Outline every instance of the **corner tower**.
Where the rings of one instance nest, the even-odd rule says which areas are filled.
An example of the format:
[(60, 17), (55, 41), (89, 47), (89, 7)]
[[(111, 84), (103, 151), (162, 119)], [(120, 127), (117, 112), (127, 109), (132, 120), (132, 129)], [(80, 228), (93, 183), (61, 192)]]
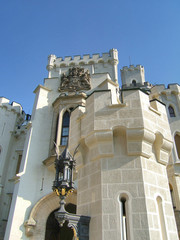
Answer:
[(139, 88), (149, 89), (152, 86), (147, 82), (145, 82), (145, 71), (143, 66), (139, 65), (133, 66), (135, 65), (131, 65), (128, 67), (126, 66), (121, 69), (121, 73), (122, 89)]

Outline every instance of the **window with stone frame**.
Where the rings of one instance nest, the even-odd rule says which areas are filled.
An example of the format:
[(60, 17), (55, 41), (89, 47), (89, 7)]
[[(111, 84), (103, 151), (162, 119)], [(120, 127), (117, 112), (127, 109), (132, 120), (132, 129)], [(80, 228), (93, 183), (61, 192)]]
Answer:
[(122, 197), (120, 200), (121, 212), (121, 232), (122, 238), (123, 240), (127, 240), (127, 215), (126, 208), (127, 204), (126, 206), (126, 200), (127, 202), (126, 198)]
[(136, 80), (133, 80), (132, 83), (133, 87), (134, 86), (138, 85), (136, 84)]
[(174, 109), (172, 106), (169, 106), (168, 109), (170, 117), (176, 117)]
[(61, 137), (61, 144), (62, 146), (66, 146), (68, 142), (69, 132), (70, 117), (70, 113), (67, 111), (66, 111), (63, 116), (62, 122)]
[(167, 231), (164, 213), (163, 202), (162, 198), (159, 196), (156, 198), (158, 209), (158, 214), (160, 226), (161, 234), (163, 240), (169, 239), (167, 237)]
[(175, 199), (174, 198), (174, 193), (172, 185), (169, 183), (169, 187), (171, 196), (172, 204), (173, 204), (173, 208), (176, 209)]
[(130, 224), (130, 217), (129, 210), (130, 212), (129, 206), (130, 208), (129, 196), (125, 193), (121, 193), (119, 197), (120, 216), (120, 231), (121, 239), (126, 240), (127, 240), (131, 239), (131, 235)]

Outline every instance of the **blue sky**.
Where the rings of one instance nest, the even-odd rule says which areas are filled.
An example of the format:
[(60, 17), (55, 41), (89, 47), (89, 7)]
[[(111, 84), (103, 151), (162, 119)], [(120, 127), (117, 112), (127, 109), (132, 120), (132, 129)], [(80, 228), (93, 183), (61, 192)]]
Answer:
[(34, 100), (34, 96), (33, 91), (38, 84), (43, 84), (43, 80), (47, 75), (46, 65), (48, 54), (54, 54), (59, 57), (107, 52), (112, 48), (117, 48), (119, 53), (119, 69), (129, 64), (131, 59), (131, 64), (142, 64), (145, 68), (146, 81), (156, 84), (180, 83), (180, 0), (153, 0), (149, 1), (145, 0), (113, 0), (109, 1), (105, 0), (93, 0), (89, 1), (85, 0), (65, 0), (5, 0), (1, 2), (0, 15), (0, 70), (1, 82), (0, 95), (14, 101), (21, 103), (26, 113), (31, 113)]

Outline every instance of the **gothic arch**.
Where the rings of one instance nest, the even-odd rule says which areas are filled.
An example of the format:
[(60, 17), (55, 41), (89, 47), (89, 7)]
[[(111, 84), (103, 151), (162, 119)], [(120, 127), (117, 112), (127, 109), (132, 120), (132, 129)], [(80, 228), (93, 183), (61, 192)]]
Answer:
[[(35, 205), (31, 211), (29, 218), (25, 223), (24, 225), (26, 230), (26, 235), (29, 237), (31, 237), (31, 240), (37, 240), (44, 239), (45, 236), (46, 224), (47, 219), (51, 212), (52, 212), (56, 209), (59, 208), (59, 197), (53, 192), (49, 194), (40, 199)], [(75, 205), (76, 205), (77, 201), (77, 196), (76, 198), (77, 193), (75, 190), (72, 195), (69, 195), (66, 199), (66, 204), (71, 203)]]
[(169, 116), (172, 117), (176, 117), (175, 109), (174, 106), (170, 105), (168, 107)]
[(125, 239), (123, 238), (122, 229), (122, 210), (121, 201), (122, 199), (126, 199), (126, 212), (127, 230), (127, 239), (129, 239), (133, 240), (134, 238), (133, 234), (133, 230), (132, 213), (132, 195), (127, 191), (122, 189), (122, 190), (117, 192), (115, 199), (116, 199), (117, 219), (118, 219), (119, 230), (119, 234), (121, 237), (121, 239)]

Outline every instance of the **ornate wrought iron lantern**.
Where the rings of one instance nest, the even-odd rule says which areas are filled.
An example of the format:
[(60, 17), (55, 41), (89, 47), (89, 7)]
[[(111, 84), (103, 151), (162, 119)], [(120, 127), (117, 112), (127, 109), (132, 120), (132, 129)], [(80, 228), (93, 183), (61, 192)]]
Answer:
[(75, 161), (68, 150), (68, 148), (66, 147), (62, 154), (55, 160), (55, 167), (56, 171), (55, 180), (53, 183), (53, 190), (56, 191), (57, 195), (61, 197), (62, 199), (63, 195), (65, 197), (66, 195), (74, 190), (73, 174), (73, 170), (75, 166)]
[(55, 163), (56, 174), (55, 175), (55, 179), (53, 183), (53, 189), (60, 198), (60, 208), (55, 214), (55, 216), (61, 226), (63, 226), (66, 220), (68, 222), (68, 226), (73, 229), (74, 233), (74, 238), (78, 240), (88, 240), (89, 238), (89, 227), (90, 217), (68, 213), (65, 209), (65, 199), (70, 192), (71, 194), (74, 189), (73, 174), (73, 170), (75, 167), (76, 161), (75, 163), (74, 157), (72, 157), (67, 147), (65, 149), (60, 156), (56, 158)]

